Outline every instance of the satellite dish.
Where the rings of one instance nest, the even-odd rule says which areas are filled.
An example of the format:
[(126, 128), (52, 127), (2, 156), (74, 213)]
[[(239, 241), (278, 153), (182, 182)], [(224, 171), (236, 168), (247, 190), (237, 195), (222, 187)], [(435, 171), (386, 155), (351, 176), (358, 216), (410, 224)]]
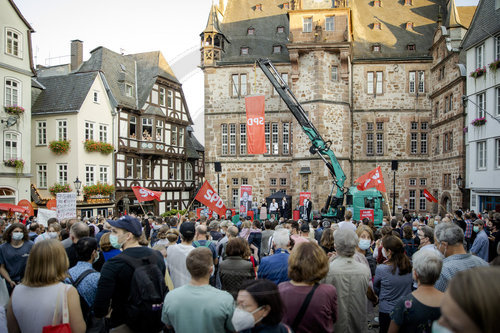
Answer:
[(6, 127), (8, 128), (14, 126), (17, 122), (17, 120), (18, 118), (14, 116), (10, 116), (6, 119), (8, 120), (1, 120), (1, 123), (6, 123)]

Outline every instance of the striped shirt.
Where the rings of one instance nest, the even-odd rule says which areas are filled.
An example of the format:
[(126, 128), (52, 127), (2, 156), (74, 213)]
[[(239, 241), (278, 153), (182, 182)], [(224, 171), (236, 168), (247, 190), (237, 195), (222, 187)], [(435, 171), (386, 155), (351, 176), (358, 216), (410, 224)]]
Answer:
[(436, 282), (434, 286), (437, 289), (445, 293), (445, 291), (449, 282), (453, 277), (457, 273), (474, 267), (483, 266), (488, 266), (488, 263), (482, 259), (469, 253), (465, 254), (460, 254), (452, 255), (444, 259), (442, 268), (441, 273), (439, 278)]

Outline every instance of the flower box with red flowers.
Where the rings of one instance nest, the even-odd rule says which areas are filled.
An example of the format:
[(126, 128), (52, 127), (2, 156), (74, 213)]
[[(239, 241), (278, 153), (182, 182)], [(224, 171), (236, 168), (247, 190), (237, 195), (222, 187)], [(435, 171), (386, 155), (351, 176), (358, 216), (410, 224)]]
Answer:
[(54, 141), (51, 141), (49, 144), (49, 149), (56, 154), (60, 155), (63, 154), (68, 153), (68, 152), (70, 149), (70, 142), (67, 140), (58, 140)]
[(500, 59), (496, 59), (496, 60), (489, 64), (489, 67), (491, 71), (496, 71), (500, 66)]
[(483, 126), (486, 122), (486, 118), (484, 117), (480, 117), (475, 119), (471, 122), (472, 125), (476, 127)]
[(483, 76), (485, 73), (486, 75), (486, 68), (485, 66), (477, 68), (475, 71), (474, 71), (470, 73), (470, 77), (477, 78)]
[(101, 183), (98, 183), (94, 185), (84, 186), (83, 188), (83, 192), (85, 197), (100, 196), (109, 196), (114, 193), (115, 189), (115, 186)]
[(49, 192), (54, 196), (56, 196), (57, 193), (62, 193), (71, 192), (71, 188), (68, 184), (62, 185), (57, 183), (55, 184), (49, 188)]
[(23, 107), (15, 105), (11, 106), (5, 106), (4, 108), (5, 112), (14, 115), (19, 115), (24, 113), (25, 111), (25, 109)]
[(84, 147), (87, 152), (100, 152), (107, 155), (113, 152), (114, 148), (111, 144), (105, 142), (101, 142), (92, 140), (86, 140), (84, 143)]

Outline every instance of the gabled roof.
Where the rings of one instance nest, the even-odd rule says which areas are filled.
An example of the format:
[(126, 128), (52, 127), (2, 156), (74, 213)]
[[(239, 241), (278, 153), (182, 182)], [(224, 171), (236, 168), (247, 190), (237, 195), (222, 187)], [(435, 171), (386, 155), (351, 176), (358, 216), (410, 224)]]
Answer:
[[(374, 6), (372, 1), (350, 1), (352, 15), (354, 58), (359, 59), (390, 58), (408, 59), (417, 58), (430, 58), (428, 50), (432, 46), (434, 33), (437, 27), (438, 7), (443, 4), (443, 0), (420, 0), (413, 2), (413, 6), (406, 6), (403, 1), (382, 1), (382, 7)], [(373, 52), (371, 47), (375, 44), (381, 44), (381, 52)], [(381, 29), (372, 29), (373, 22), (381, 22)], [(415, 51), (407, 51), (408, 44), (415, 44)], [(407, 30), (407, 23), (413, 23), (413, 28)]]
[(57, 113), (78, 112), (88, 94), (90, 89), (96, 78), (99, 73), (95, 71), (87, 73), (76, 73), (58, 76), (42, 77), (37, 79), (45, 88), (38, 97), (32, 107), (32, 114)]
[[(254, 63), (258, 58), (265, 57), (269, 58), (275, 62), (289, 62), (288, 50), (285, 48), (288, 41), (289, 21), (287, 15), (287, 11), (283, 6), (283, 0), (263, 0), (259, 1), (253, 0), (228, 0), (222, 23), (220, 21), (220, 29), (222, 33), (229, 42), (225, 44), (225, 48), (222, 54), (222, 59), (219, 63)], [(282, 52), (278, 54), (273, 54), (273, 45), (282, 45)], [(243, 56), (239, 54), (242, 47), (249, 47), (249, 54)], [(247, 35), (247, 31), (250, 26), (255, 29), (255, 35)], [(284, 27), (284, 33), (277, 34), (276, 30), (280, 26)], [(261, 3), (262, 5), (262, 10), (256, 9), (255, 5)]]
[(465, 50), (467, 50), (471, 48), (500, 31), (500, 10), (495, 10), (495, 0), (480, 0), (469, 28), (465, 36), (461, 47)]
[(153, 86), (156, 82), (158, 77), (162, 77), (176, 83), (179, 83), (169, 64), (167, 62), (160, 51), (153, 51), (144, 53), (132, 54), (126, 56), (137, 62), (137, 84), (138, 106), (142, 107), (146, 101)]
[(31, 33), (35, 32), (34, 30), (22, 14), (18, 8), (15, 4), (13, 0), (8, 0), (11, 5), (18, 15), (28, 28)]
[(136, 88), (136, 63), (132, 58), (112, 51), (103, 47), (98, 47), (91, 51), (91, 57), (81, 65), (77, 73), (82, 73), (92, 71), (101, 71), (104, 73), (113, 95), (120, 106), (136, 109), (138, 104), (135, 96), (136, 94), (134, 90), (133, 96), (127, 96), (124, 85), (129, 84)]

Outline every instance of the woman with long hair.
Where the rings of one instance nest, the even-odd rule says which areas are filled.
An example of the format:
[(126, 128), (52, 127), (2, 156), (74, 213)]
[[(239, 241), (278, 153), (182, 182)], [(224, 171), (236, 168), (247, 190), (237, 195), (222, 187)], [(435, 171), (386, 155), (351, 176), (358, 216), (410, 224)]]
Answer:
[(326, 230), (325, 228), (321, 236), (320, 243), (321, 248), (325, 251), (326, 254), (330, 254), (334, 252), (335, 252), (334, 239), (334, 235), (333, 237), (334, 232), (331, 228), (327, 228)]
[(25, 274), (21, 284), (16, 287), (7, 306), (7, 323), (9, 332), (42, 332), (43, 327), (53, 325), (54, 317), (55, 312), (62, 314), (67, 306), (72, 333), (81, 333), (85, 332), (86, 327), (80, 306), (80, 299), (77, 290), (72, 286), (63, 283), (68, 271), (69, 261), (63, 246), (59, 240), (51, 239), (37, 243), (33, 246), (27, 262)]
[(239, 289), (244, 281), (248, 280), (255, 279), (255, 273), (252, 262), (248, 261), (245, 256), (250, 252), (249, 247), (247, 242), (241, 238), (234, 238), (229, 240), (226, 246), (226, 259), (220, 263), (218, 272), (221, 283), (221, 289), (229, 292), (236, 298)]
[(397, 236), (389, 235), (382, 239), (382, 254), (387, 260), (376, 268), (374, 280), (374, 289), (379, 298), (379, 311), (380, 333), (387, 333), (390, 323), (390, 313), (396, 304), (398, 299), (410, 293), (412, 284), (412, 266), (408, 257), (405, 253), (403, 242)]

